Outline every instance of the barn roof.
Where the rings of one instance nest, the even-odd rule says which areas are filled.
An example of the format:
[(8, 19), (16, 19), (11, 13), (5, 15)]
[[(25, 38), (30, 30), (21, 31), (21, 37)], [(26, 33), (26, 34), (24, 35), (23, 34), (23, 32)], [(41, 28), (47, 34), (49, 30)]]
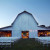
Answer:
[[(1, 29), (12, 27), (12, 26), (20, 14), (24, 13), (28, 13), (28, 14), (32, 15), (32, 16), (37, 24), (38, 26), (38, 22), (37, 22), (32, 14), (26, 11), (22, 11), (24, 12), (19, 13), (11, 25), (9, 26), (4, 27), (0, 28)], [(45, 25), (45, 28), (50, 28), (50, 27), (46, 27)], [(37, 27), (41, 27), (43, 26), (39, 26)]]
[(32, 14), (26, 11), (22, 11), (24, 12), (19, 13), (15, 19), (12, 24), (12, 26), (20, 14), (24, 13), (28, 13), (28, 14), (32, 15), (32, 16), (37, 24), (38, 26), (38, 22), (37, 22)]
[(1, 29), (12, 27), (12, 25), (10, 26), (8, 26), (0, 28)]

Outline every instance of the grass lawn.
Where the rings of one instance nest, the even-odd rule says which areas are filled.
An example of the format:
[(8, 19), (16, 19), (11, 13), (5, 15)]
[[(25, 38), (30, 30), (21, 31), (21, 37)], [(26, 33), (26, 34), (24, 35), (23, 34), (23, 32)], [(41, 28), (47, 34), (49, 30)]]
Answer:
[(29, 39), (21, 39), (17, 42), (13, 43), (15, 44), (10, 46), (12, 47), (8, 47), (4, 46), (5, 47), (7, 48), (0, 48), (0, 50), (50, 50), (50, 46), (47, 47), (46, 45), (44, 46), (36, 41), (34, 40), (36, 39), (31, 38)]

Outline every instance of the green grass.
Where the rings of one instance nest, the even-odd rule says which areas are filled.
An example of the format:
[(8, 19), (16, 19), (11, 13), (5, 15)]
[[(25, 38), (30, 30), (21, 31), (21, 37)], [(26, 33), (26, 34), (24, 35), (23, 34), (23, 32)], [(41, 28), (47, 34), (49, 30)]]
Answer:
[[(47, 47), (46, 45), (44, 46), (36, 41), (34, 40), (36, 39), (31, 38), (33, 39), (21, 39), (17, 42), (13, 43), (15, 44), (10, 46), (12, 47), (2, 48), (2, 50), (50, 50), (50, 46)], [(5, 47), (6, 47), (6, 46), (5, 45)]]

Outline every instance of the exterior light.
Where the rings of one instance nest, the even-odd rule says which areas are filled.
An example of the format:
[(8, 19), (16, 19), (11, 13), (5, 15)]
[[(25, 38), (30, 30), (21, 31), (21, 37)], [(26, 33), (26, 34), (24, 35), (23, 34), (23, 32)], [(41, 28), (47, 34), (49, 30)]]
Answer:
[(35, 30), (36, 32), (38, 31), (36, 30)]
[(34, 33), (34, 30), (33, 31)]
[(32, 30), (28, 30), (31, 32), (32, 32)]

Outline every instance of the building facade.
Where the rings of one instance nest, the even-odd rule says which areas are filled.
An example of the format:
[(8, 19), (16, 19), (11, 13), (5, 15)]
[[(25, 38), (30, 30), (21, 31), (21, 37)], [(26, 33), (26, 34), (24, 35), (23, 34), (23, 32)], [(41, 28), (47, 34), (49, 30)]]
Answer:
[(33, 15), (30, 13), (26, 11), (22, 11), (24, 12), (19, 13), (14, 21), (11, 25), (11, 26), (6, 27), (2, 28), (0, 28), (0, 37), (16, 37), (25, 38), (29, 38), (42, 37), (50, 37), (50, 27), (45, 27), (44, 25), (38, 26), (38, 24)]

